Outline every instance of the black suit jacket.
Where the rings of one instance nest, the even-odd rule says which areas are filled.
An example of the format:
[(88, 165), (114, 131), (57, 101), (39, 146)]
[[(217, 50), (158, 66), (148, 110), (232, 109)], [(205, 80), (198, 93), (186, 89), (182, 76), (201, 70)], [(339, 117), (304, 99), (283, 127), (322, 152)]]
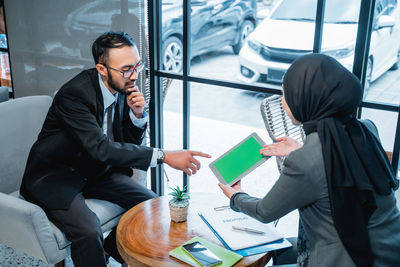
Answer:
[(128, 114), (130, 109), (126, 103), (126, 96), (120, 94), (115, 111), (113, 126), (114, 142), (108, 139), (103, 130), (104, 104), (96, 69), (89, 69), (82, 72), (64, 85), (57, 93), (49, 110), (42, 129), (30, 152), (21, 187), (21, 195), (27, 199), (45, 208), (52, 209), (67, 209), (75, 196), (89, 183), (95, 184), (98, 179), (105, 179), (114, 171), (124, 172), (128, 175), (132, 173), (131, 167), (146, 170), (150, 164), (153, 148), (140, 146), (146, 130), (137, 127), (132, 123)]

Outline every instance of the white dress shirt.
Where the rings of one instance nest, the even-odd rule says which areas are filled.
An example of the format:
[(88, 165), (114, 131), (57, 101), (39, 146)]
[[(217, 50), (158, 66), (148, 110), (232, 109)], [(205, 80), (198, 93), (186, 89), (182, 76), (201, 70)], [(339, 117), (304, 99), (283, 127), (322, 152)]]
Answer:
[[(107, 134), (107, 115), (106, 117), (107, 108), (115, 102), (116, 103), (118, 95), (118, 91), (114, 94), (111, 93), (105, 85), (101, 78), (100, 74), (98, 74), (99, 82), (103, 98), (104, 110), (104, 115), (103, 126), (102, 126), (104, 134)], [(134, 114), (132, 110), (130, 110), (129, 113), (130, 118), (132, 122), (136, 127), (141, 128), (143, 129), (146, 124), (148, 120), (148, 115), (143, 109), (143, 117), (141, 118), (137, 118)], [(157, 150), (158, 149), (154, 148), (152, 158), (150, 163), (150, 167), (155, 167), (157, 164)], [(112, 118), (114, 118), (115, 106), (115, 104), (112, 110)]]

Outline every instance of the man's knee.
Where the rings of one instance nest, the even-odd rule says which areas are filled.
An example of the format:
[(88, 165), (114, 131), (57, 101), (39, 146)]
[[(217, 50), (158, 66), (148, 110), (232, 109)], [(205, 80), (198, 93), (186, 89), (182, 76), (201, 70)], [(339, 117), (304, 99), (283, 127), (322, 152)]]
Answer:
[(79, 230), (79, 235), (83, 238), (89, 240), (97, 241), (98, 240), (102, 240), (103, 238), (103, 234), (100, 225), (96, 227), (83, 227), (80, 232)]
[(102, 240), (103, 232), (102, 234), (101, 224), (97, 216), (95, 216), (90, 218), (86, 218), (85, 222), (84, 223), (80, 223), (79, 226), (77, 225), (75, 230), (73, 231), (75, 235), (82, 237), (80, 238), (91, 239), (97, 239), (100, 237)]

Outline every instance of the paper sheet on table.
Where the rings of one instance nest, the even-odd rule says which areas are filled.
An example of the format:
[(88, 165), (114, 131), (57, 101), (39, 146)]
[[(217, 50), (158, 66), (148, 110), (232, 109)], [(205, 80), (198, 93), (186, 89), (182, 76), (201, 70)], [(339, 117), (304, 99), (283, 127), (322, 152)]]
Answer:
[[(245, 214), (231, 210), (230, 208), (216, 211), (212, 208), (207, 208), (200, 213), (213, 229), (224, 241), (228, 245), (230, 249), (235, 250), (257, 246), (279, 240), (283, 238), (283, 235), (278, 232), (273, 226), (273, 223), (265, 224)], [(256, 234), (243, 231), (238, 231), (233, 229), (232, 226), (236, 226), (248, 228), (264, 232), (266, 234)]]

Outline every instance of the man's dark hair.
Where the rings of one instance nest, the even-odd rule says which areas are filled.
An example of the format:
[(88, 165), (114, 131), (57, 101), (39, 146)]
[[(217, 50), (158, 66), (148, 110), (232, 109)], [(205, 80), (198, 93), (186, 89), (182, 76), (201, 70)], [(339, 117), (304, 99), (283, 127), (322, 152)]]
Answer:
[(108, 50), (111, 48), (117, 48), (125, 46), (136, 46), (134, 40), (127, 33), (123, 32), (115, 32), (109, 31), (111, 32), (106, 32), (99, 36), (94, 42), (92, 46), (92, 53), (95, 63), (95, 64), (102, 63), (106, 63), (108, 59)]

